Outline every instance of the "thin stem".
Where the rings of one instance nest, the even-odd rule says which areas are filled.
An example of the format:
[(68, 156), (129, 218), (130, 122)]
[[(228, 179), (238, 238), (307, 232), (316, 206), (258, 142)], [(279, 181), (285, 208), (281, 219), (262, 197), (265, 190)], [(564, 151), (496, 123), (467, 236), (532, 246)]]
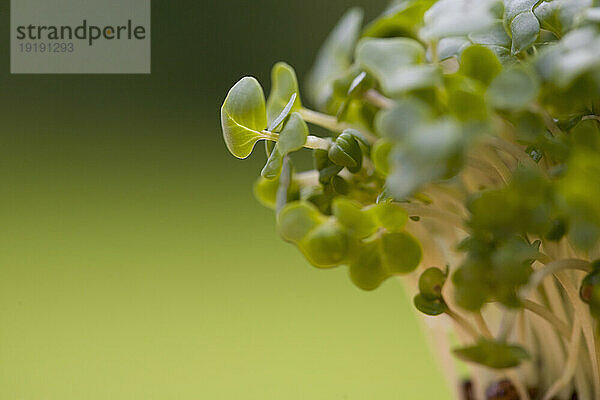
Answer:
[(553, 384), (544, 395), (543, 400), (550, 400), (564, 388), (574, 376), (576, 371), (581, 337), (581, 324), (579, 319), (576, 315), (570, 337), (570, 344), (567, 350), (568, 358), (562, 374), (558, 380), (553, 383)]
[(450, 212), (432, 207), (433, 206), (415, 203), (399, 203), (407, 212), (411, 216), (417, 216), (425, 218), (432, 218), (449, 224), (454, 227), (462, 230), (466, 232), (467, 230), (461, 217)]
[(483, 316), (480, 311), (478, 311), (474, 313), (474, 315), (475, 321), (480, 331), (484, 336), (488, 338), (492, 338), (493, 336)]
[(464, 318), (457, 313), (448, 307), (445, 313), (452, 318), (456, 324), (472, 337), (476, 341), (480, 336), (476, 329)]
[(598, 355), (596, 349), (596, 340), (594, 332), (594, 325), (589, 312), (580, 298), (577, 290), (571, 282), (565, 271), (559, 271), (555, 273), (556, 278), (563, 287), (572, 304), (574, 310), (574, 314), (580, 319), (582, 329), (592, 366), (593, 379), (594, 385), (595, 400), (600, 400), (600, 367), (598, 361)]
[(535, 112), (541, 116), (545, 124), (547, 129), (556, 137), (563, 136), (564, 132), (560, 129), (550, 114), (543, 107), (536, 103), (530, 107), (531, 111)]
[(527, 299), (522, 300), (523, 308), (539, 316), (548, 322), (559, 332), (567, 339), (571, 333), (567, 324), (545, 307), (539, 304)]
[(330, 140), (311, 135), (309, 135), (306, 140), (304, 147), (311, 149), (315, 149), (328, 150), (331, 145), (331, 141)]
[(278, 215), (283, 207), (287, 204), (288, 192), (291, 182), (292, 168), (291, 163), (287, 155), (283, 157), (282, 168), (279, 184), (276, 194), (276, 211)]
[(530, 291), (534, 289), (548, 276), (564, 270), (578, 270), (586, 272), (591, 272), (591, 267), (588, 261), (577, 259), (563, 259), (551, 262), (547, 264), (542, 268), (534, 272), (531, 276), (529, 282), (520, 292), (521, 298), (525, 298)]
[(374, 89), (370, 89), (365, 93), (364, 98), (369, 102), (377, 107), (384, 109), (390, 109), (394, 106), (394, 101), (388, 98), (380, 93)]
[(304, 108), (300, 108), (299, 112), (305, 121), (322, 127), (335, 132), (341, 132), (347, 129), (357, 129), (365, 136), (370, 143), (374, 143), (377, 139), (376, 135), (363, 128), (359, 128), (347, 123), (338, 121), (336, 117)]
[(600, 116), (591, 114), (593, 115), (587, 115), (582, 117), (582, 121), (585, 120), (595, 120), (600, 122)]

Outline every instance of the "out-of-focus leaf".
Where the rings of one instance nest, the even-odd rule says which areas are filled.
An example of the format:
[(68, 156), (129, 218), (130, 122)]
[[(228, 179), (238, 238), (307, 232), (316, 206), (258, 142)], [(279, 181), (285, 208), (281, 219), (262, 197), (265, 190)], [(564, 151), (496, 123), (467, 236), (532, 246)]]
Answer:
[(471, 45), (471, 41), (465, 38), (461, 37), (450, 37), (446, 38), (443, 38), (439, 41), (437, 49), (438, 53), (438, 59), (442, 61), (452, 57), (459, 57), (465, 49)]
[(334, 80), (342, 75), (350, 66), (352, 62), (352, 56), (355, 45), (358, 38), (363, 18), (363, 12), (357, 8), (352, 8), (341, 19), (337, 25), (329, 35), (319, 52), (314, 65), (309, 75), (307, 85), (309, 97), (313, 103), (317, 105), (320, 109), (324, 108), (333, 91), (332, 84)]
[(356, 285), (364, 290), (375, 290), (380, 284), (391, 276), (405, 274), (411, 272), (419, 265), (422, 255), (422, 251), (418, 242), (409, 234), (405, 232), (398, 232), (396, 233), (386, 233), (374, 239), (363, 242), (358, 250), (358, 255), (355, 260), (350, 266), (350, 275), (352, 280)]
[(431, 7), (435, 2), (435, 0), (410, 0), (403, 1), (398, 4), (393, 5), (377, 18), (366, 26), (361, 35), (368, 37), (385, 37), (415, 35), (417, 30), (422, 24), (425, 11)]
[(480, 339), (476, 345), (455, 349), (454, 354), (459, 358), (465, 361), (471, 362), (495, 369), (502, 369), (516, 367), (524, 360), (528, 359), (529, 355), (522, 347), (492, 340)]
[(502, 71), (502, 66), (494, 53), (489, 49), (480, 45), (473, 45), (464, 50), (460, 58), (460, 65), (459, 72), (465, 75), (477, 80), (487, 86), (491, 83), (491, 81)]
[(422, 294), (418, 294), (414, 297), (413, 302), (416, 308), (421, 312), (427, 315), (432, 316), (436, 316), (442, 314), (447, 311), (447, 305), (439, 299), (429, 299), (425, 298)]
[(371, 158), (377, 172), (385, 176), (390, 173), (390, 155), (392, 150), (393, 144), (392, 142), (386, 139), (379, 139), (374, 145), (371, 152)]
[(342, 226), (344, 226), (350, 234), (358, 238), (365, 238), (373, 234), (377, 227), (374, 220), (370, 214), (362, 210), (360, 204), (345, 198), (339, 197), (334, 200), (332, 204), (333, 213)]
[(364, 39), (359, 42), (356, 51), (356, 59), (362, 68), (371, 74), (379, 82), (384, 93), (390, 96), (395, 96), (409, 90), (431, 87), (435, 86), (440, 80), (440, 71), (434, 65), (424, 65), (425, 55), (425, 50), (417, 41), (406, 38), (392, 38), (388, 39)]
[(465, 36), (471, 33), (485, 31), (495, 22), (495, 16), (492, 9), (499, 2), (495, 0), (439, 0), (425, 14), (424, 19), (425, 25), (420, 32), (420, 36), (427, 41), (438, 40), (445, 37), (456, 36)]
[(430, 108), (420, 100), (412, 98), (406, 98), (396, 103), (393, 108), (381, 112), (377, 115), (375, 123), (376, 129), (379, 134), (384, 137), (393, 140), (401, 140), (407, 137), (409, 133), (421, 124), (431, 119), (433, 114)]
[(513, 68), (502, 72), (493, 80), (487, 92), (487, 97), (492, 106), (500, 109), (515, 110), (519, 110), (524, 109), (534, 101), (538, 93), (539, 87), (538, 83), (532, 75), (520, 69)]

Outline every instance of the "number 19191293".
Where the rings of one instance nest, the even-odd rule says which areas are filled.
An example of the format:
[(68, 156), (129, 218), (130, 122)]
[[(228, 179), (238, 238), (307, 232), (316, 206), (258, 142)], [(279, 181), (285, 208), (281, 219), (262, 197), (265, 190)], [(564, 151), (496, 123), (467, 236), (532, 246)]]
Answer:
[(74, 52), (74, 43), (70, 42), (54, 43), (35, 43), (20, 43), (19, 46), (21, 52), (24, 53), (70, 53)]

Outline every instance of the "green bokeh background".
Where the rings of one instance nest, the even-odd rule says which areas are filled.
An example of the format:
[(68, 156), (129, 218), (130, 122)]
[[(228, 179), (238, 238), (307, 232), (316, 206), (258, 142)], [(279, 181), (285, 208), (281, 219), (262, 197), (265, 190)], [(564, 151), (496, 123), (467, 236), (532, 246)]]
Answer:
[[(450, 397), (399, 281), (389, 281), (378, 291), (365, 294), (352, 286), (344, 269), (322, 271), (309, 267), (297, 251), (277, 238), (272, 213), (260, 207), (252, 198), (251, 186), (260, 169), (263, 155), (240, 162), (227, 153), (220, 134), (218, 109), (228, 88), (243, 75), (252, 74), (268, 85), (269, 68), (274, 61), (285, 60), (296, 66), (302, 80), (323, 37), (348, 6), (362, 4), (343, 0), (267, 1), (152, 1), (152, 75), (9, 75), (9, 1), (0, 2), (0, 138), (0, 400), (143, 399), (445, 399)], [(382, 9), (385, 1), (362, 1), (371, 17)]]

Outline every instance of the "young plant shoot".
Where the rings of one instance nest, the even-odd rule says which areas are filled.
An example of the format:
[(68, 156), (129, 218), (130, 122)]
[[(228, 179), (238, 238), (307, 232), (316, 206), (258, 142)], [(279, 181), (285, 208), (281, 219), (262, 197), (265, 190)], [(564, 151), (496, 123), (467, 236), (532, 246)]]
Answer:
[[(400, 276), (429, 327), (436, 351), (459, 399), (600, 399), (600, 2), (593, 0), (397, 0), (378, 18), (364, 26), (360, 9), (349, 9), (324, 43), (301, 94), (294, 69), (283, 62), (274, 65), (268, 100), (256, 78), (244, 77), (231, 88), (221, 108), (222, 131), (228, 150), (239, 159), (249, 157), (258, 141), (266, 142), (266, 163), (254, 187), (257, 200), (275, 211), (278, 231), (283, 239), (295, 245), (315, 268), (346, 267), (355, 286), (373, 291), (390, 278)], [(302, 171), (294, 166), (294, 152), (312, 151), (314, 169)], [(466, 363), (469, 372), (462, 385), (452, 356)], [(311, 126), (319, 126), (326, 135), (311, 135)]]

